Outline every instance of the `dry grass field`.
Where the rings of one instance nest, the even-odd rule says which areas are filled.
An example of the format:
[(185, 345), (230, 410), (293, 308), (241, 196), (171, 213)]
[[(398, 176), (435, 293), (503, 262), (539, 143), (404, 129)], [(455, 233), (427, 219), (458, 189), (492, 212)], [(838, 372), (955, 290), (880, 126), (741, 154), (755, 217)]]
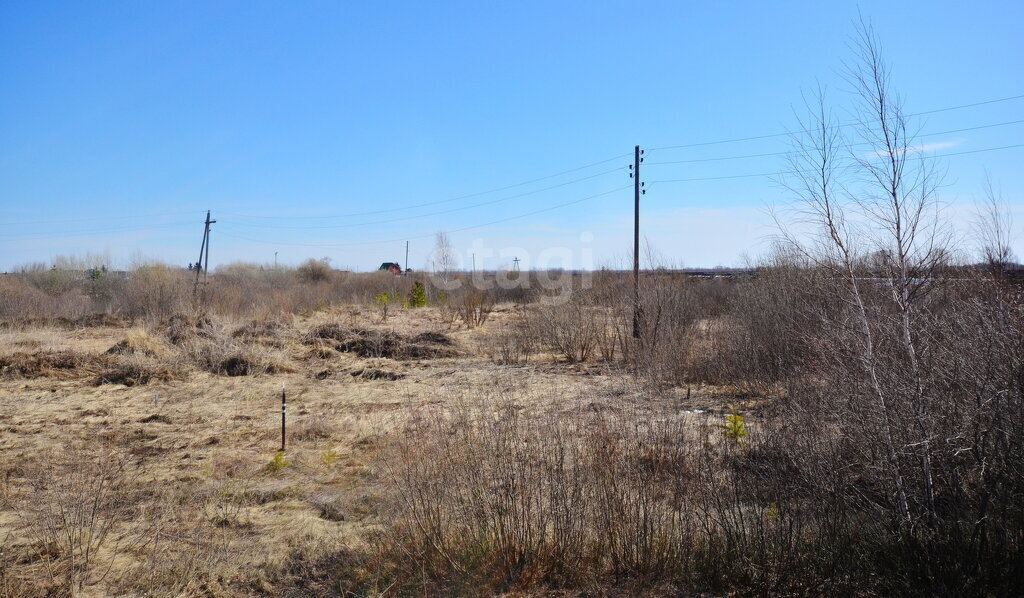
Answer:
[[(698, 280), (665, 270), (643, 277), (639, 337), (634, 339), (628, 276), (606, 270), (586, 279), (570, 274), (556, 288), (464, 289), (444, 294), (426, 279), (334, 272), (325, 267), (270, 271), (240, 264), (220, 271), (194, 303), (188, 274), (167, 266), (147, 266), (126, 280), (84, 279), (72, 272), (36, 271), (0, 278), (0, 596), (302, 596), (964, 595), (1013, 596), (1020, 590), (1024, 492), (1024, 309), (1019, 287), (980, 269), (937, 270), (933, 282), (919, 287), (905, 318), (885, 286), (855, 271), (848, 280), (783, 255), (744, 279)], [(287, 447), (280, 452), (281, 393), (287, 400)]]
[[(381, 532), (383, 511), (394, 501), (393, 458), (410, 422), (428, 411), (456, 409), (501, 396), (532, 412), (621, 409), (661, 410), (633, 379), (608, 363), (571, 364), (541, 353), (526, 364), (502, 365), (493, 357), (492, 338), (510, 323), (516, 307), (500, 305), (483, 327), (450, 326), (437, 308), (396, 311), (383, 325), (371, 308), (349, 306), (255, 322), (214, 318), (198, 322), (176, 321), (138, 325), (116, 320), (19, 325), (0, 332), (0, 541), (0, 589), (5, 596), (33, 595), (65, 587), (79, 595), (277, 595), (299, 585), (330, 579), (340, 557), (363, 549)], [(726, 409), (736, 398), (714, 387), (692, 393), (677, 387), (657, 398), (676, 414), (696, 418)], [(344, 345), (354, 329), (389, 337), (374, 347)], [(280, 393), (287, 396), (287, 450), (275, 460), (280, 441)]]

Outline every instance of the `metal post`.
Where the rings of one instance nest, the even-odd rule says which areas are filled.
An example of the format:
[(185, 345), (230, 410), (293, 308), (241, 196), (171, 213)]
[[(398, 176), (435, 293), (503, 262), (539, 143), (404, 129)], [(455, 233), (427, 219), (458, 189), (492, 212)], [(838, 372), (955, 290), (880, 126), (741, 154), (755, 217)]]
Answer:
[(283, 453), (286, 449), (286, 396), (285, 389), (282, 387), (281, 400), (281, 447), (280, 449)]

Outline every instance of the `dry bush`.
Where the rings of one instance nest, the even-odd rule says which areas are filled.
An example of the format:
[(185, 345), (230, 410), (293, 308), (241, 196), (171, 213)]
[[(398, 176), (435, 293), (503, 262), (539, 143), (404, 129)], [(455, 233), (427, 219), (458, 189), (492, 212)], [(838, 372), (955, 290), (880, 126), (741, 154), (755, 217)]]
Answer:
[(547, 304), (543, 302), (529, 309), (530, 325), (548, 347), (553, 351), (571, 362), (584, 362), (588, 360), (596, 347), (598, 339), (598, 325), (593, 316), (590, 297), (582, 292), (576, 292), (563, 304)]
[(329, 280), (332, 274), (332, 270), (326, 261), (320, 260), (309, 259), (296, 269), (296, 273), (300, 281), (308, 283), (324, 282)]
[(488, 337), (485, 342), (484, 349), (489, 358), (499, 365), (521, 365), (529, 363), (530, 358), (536, 353), (539, 344), (536, 331), (531, 321), (524, 312), (518, 310), (516, 315), (511, 321)]
[(531, 410), (505, 396), (472, 406), (416, 414), (388, 462), (398, 501), (389, 542), (382, 545), (382, 554), (398, 585), (403, 582), (436, 594), (487, 593), (540, 593), (569, 588), (587, 593), (602, 593), (617, 587), (626, 595), (656, 588), (686, 595), (686, 588), (790, 590), (800, 587), (804, 557), (798, 524), (802, 505), (798, 499), (787, 500), (779, 482), (764, 483), (780, 469), (756, 451), (767, 443), (755, 433), (742, 445), (722, 439), (717, 427), (684, 420), (670, 410), (650, 410), (645, 402), (615, 409)]
[(162, 264), (152, 264), (138, 267), (131, 273), (131, 277), (125, 281), (118, 293), (113, 298), (113, 310), (130, 317), (142, 317), (154, 319), (163, 319), (186, 310), (191, 303), (192, 281), (187, 271)]
[(179, 313), (171, 316), (162, 321), (158, 327), (161, 332), (172, 345), (180, 346), (200, 338), (212, 338), (217, 331), (210, 317)]
[(493, 290), (479, 290), (467, 287), (454, 291), (448, 295), (444, 307), (448, 314), (449, 323), (453, 323), (455, 318), (460, 319), (467, 328), (478, 328), (485, 323), (493, 310), (496, 302), (496, 296)]
[(44, 291), (28, 283), (23, 277), (7, 275), (8, 276), (0, 276), (0, 318), (11, 320), (18, 319), (24, 319), (57, 313), (54, 299)]
[(777, 394), (778, 386), (812, 367), (814, 357), (808, 346), (809, 340), (820, 332), (819, 323), (808, 308), (812, 305), (828, 305), (831, 301), (827, 294), (822, 296), (821, 273), (790, 253), (777, 251), (757, 267), (752, 278), (735, 282), (728, 309), (711, 333), (705, 346), (705, 360), (696, 368), (703, 380), (729, 384), (765, 395)]
[(66, 447), (62, 454), (48, 452), (26, 469), (28, 491), (15, 505), (23, 523), (26, 536), (31, 542), (31, 554), (23, 554), (23, 562), (32, 564), (21, 571), (33, 581), (43, 582), (50, 592), (76, 594), (92, 584), (102, 582), (112, 571), (117, 560), (142, 548), (153, 541), (162, 518), (159, 509), (142, 501), (143, 496), (130, 483), (139, 473), (123, 454), (89, 450), (79, 447)]
[(23, 267), (13, 274), (0, 278), (0, 320), (39, 320), (72, 319), (96, 313), (157, 321), (193, 309), (205, 314), (243, 318), (265, 319), (282, 315), (320, 311), (337, 304), (364, 305), (372, 302), (377, 293), (386, 293), (394, 297), (406, 297), (416, 282), (420, 282), (429, 296), (437, 295), (429, 280), (420, 275), (398, 277), (386, 272), (356, 273), (335, 271), (324, 261), (311, 260), (297, 268), (261, 266), (257, 264), (237, 263), (220, 266), (208, 276), (200, 275), (198, 290), (194, 295), (195, 273), (181, 267), (153, 262), (138, 265), (123, 275), (96, 268), (91, 261), (63, 258), (52, 267), (40, 264)]
[(270, 374), (290, 371), (291, 369), (282, 357), (272, 350), (265, 348), (237, 342), (221, 336), (213, 338), (198, 339), (183, 347), (183, 351), (194, 364), (201, 369), (212, 373), (230, 376), (248, 376)]

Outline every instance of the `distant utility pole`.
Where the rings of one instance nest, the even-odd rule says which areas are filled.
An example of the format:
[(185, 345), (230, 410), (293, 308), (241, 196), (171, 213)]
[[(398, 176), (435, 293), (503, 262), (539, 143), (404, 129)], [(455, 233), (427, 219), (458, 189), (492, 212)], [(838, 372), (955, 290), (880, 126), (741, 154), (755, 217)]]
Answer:
[(520, 260), (516, 256), (513, 260), (513, 266), (512, 270), (513, 272), (517, 272), (520, 270), (519, 265)]
[(199, 258), (195, 266), (196, 270), (193, 291), (193, 303), (196, 304), (200, 272), (203, 272), (204, 289), (207, 281), (210, 232), (210, 224), (217, 222), (211, 219), (210, 211), (208, 209), (204, 225), (204, 233)]
[(403, 277), (407, 276), (409, 269), (408, 265), (409, 247), (409, 241), (406, 242), (405, 263), (404, 261)]
[(639, 339), (641, 335), (642, 311), (639, 288), (639, 266), (640, 262), (639, 251), (640, 244), (639, 237), (640, 199), (641, 194), (645, 194), (645, 190), (640, 188), (644, 185), (640, 180), (640, 165), (643, 160), (643, 152), (638, 144), (634, 149), (634, 163), (630, 166), (631, 172), (630, 177), (634, 179), (634, 197), (635, 203), (634, 226), (634, 250), (633, 254), (634, 260), (633, 268), (634, 280), (634, 298), (633, 337)]
[(274, 254), (274, 266), (275, 270), (276, 270), (278, 266), (278, 262), (277, 257), (278, 259), (278, 251), (275, 251)]

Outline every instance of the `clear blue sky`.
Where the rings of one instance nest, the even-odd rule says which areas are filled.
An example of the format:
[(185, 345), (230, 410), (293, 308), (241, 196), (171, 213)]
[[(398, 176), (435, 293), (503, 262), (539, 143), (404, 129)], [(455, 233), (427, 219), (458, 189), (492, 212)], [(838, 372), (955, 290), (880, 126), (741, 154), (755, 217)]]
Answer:
[[(631, 247), (632, 192), (625, 168), (634, 143), (649, 148), (775, 133), (794, 127), (793, 108), (817, 81), (829, 87), (839, 108), (849, 101), (840, 74), (859, 6), (834, 2), (211, 2), (0, 2), (0, 14), (0, 270), (61, 255), (108, 251), (119, 265), (141, 256), (185, 264), (197, 255), (205, 209), (214, 210), (211, 265), (236, 260), (295, 263), (307, 257), (330, 256), (334, 266), (365, 270), (404, 257), (404, 239), (412, 238), (411, 267), (423, 267), (437, 230), (447, 230), (466, 261), (477, 250), (481, 266), (495, 268), (519, 254), (537, 265), (562, 246), (577, 266), (590, 251), (595, 265), (620, 262)], [(918, 112), (1024, 94), (1024, 2), (964, 2), (859, 2), (860, 13), (872, 20), (909, 111)], [(764, 208), (786, 201), (785, 194), (765, 177), (653, 184), (642, 208), (645, 237), (667, 261), (688, 266), (730, 265), (763, 251), (773, 231)], [(988, 172), (1017, 212), (1016, 254), (1023, 255), (1024, 148), (951, 156), (943, 196), (953, 216), (964, 219)], [(645, 181), (774, 172), (784, 167), (778, 156), (644, 167)], [(928, 115), (921, 125), (924, 134), (1024, 120), (1024, 98)], [(942, 154), (1022, 143), (1023, 123), (927, 137)], [(648, 152), (651, 163), (784, 151), (784, 138)], [(610, 159), (602, 164), (502, 191), (455, 199)], [(467, 229), (607, 192), (600, 197), (488, 226)]]

